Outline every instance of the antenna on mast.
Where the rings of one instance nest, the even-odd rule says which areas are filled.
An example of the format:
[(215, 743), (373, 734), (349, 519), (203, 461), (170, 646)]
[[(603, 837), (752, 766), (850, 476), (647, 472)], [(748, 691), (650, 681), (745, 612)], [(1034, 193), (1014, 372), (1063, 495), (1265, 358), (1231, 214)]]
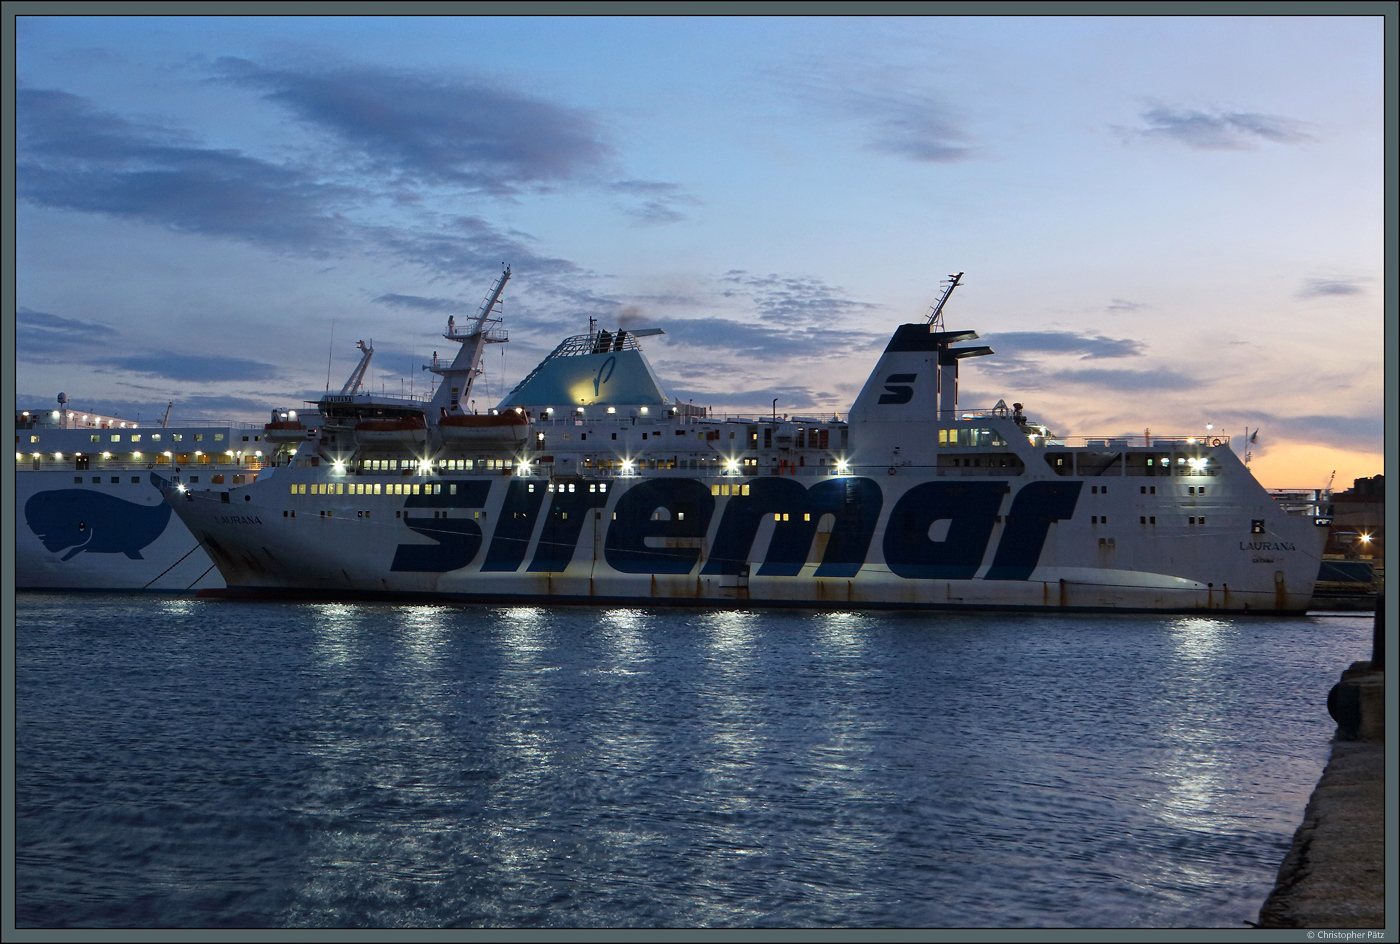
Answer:
[(931, 325), (933, 331), (938, 332), (945, 330), (942, 318), (942, 311), (949, 297), (960, 282), (964, 273), (960, 272), (948, 277), (947, 285), (941, 296), (934, 306), (926, 322)]

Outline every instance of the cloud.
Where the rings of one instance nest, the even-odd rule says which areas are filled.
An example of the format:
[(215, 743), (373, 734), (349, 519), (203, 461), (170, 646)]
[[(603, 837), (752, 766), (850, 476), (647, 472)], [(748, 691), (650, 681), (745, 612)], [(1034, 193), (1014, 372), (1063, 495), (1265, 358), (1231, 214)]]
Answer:
[(1365, 290), (1360, 284), (1363, 280), (1355, 278), (1343, 278), (1333, 279), (1314, 278), (1305, 280), (1304, 284), (1296, 294), (1300, 298), (1352, 295), (1363, 294)]
[(1107, 311), (1115, 313), (1136, 311), (1148, 307), (1147, 305), (1116, 298), (1112, 298), (1107, 308)]
[(1141, 371), (1102, 369), (1088, 369), (1056, 372), (1053, 377), (1057, 381), (1076, 382), (1124, 392), (1132, 392), (1148, 390), (1185, 390), (1198, 386), (1198, 380), (1175, 371), (1160, 368), (1155, 370)]
[(464, 272), (495, 270), (506, 261), (532, 269), (536, 275), (564, 275), (576, 272), (571, 262), (534, 253), (523, 234), (503, 232), (476, 216), (433, 217), (425, 214), (407, 225), (356, 223), (349, 214), (372, 201), (373, 192), (321, 181), (332, 169), (274, 164), (233, 151), (195, 147), (179, 131), (137, 122), (97, 110), (85, 100), (62, 91), (23, 89), (18, 94), (17, 192), (22, 199), (49, 208), (96, 213), (202, 235), (234, 238), (278, 251), (319, 256), (359, 249), (419, 265), (441, 276), (456, 279)]
[(702, 348), (722, 348), (725, 352), (747, 357), (770, 358), (817, 356), (832, 353), (830, 340), (823, 337), (824, 333), (804, 330), (784, 331), (736, 320), (720, 318), (690, 318), (659, 321), (671, 341)]
[(967, 159), (975, 153), (967, 144), (970, 138), (951, 109), (939, 99), (931, 95), (913, 92), (873, 92), (852, 90), (845, 93), (844, 104), (847, 111), (868, 125), (870, 137), (868, 149), (923, 163), (953, 163)]
[(215, 356), (182, 355), (168, 351), (154, 351), (146, 354), (106, 359), (98, 362), (130, 372), (185, 382), (247, 381), (272, 379), (278, 375), (278, 369), (273, 365), (246, 359)]
[(1306, 124), (1286, 117), (1242, 112), (1208, 112), (1189, 110), (1176, 110), (1162, 106), (1153, 106), (1141, 115), (1147, 127), (1127, 130), (1129, 135), (1172, 141), (1200, 150), (1234, 150), (1253, 149), (1261, 140), (1279, 144), (1296, 144), (1314, 140), (1313, 136), (1305, 132)]
[(514, 269), (529, 270), (537, 287), (543, 287), (541, 277), (575, 275), (578, 270), (574, 264), (563, 259), (541, 256), (530, 249), (524, 239), (504, 233), (478, 217), (458, 216), (434, 225), (426, 225), (416, 228), (390, 226), (364, 227), (363, 232), (373, 251), (386, 253), (397, 259), (409, 261), (443, 277), (458, 279), (463, 273), (490, 272), (499, 273), (502, 263), (510, 263)]
[(788, 93), (823, 112), (858, 123), (864, 129), (865, 149), (922, 163), (954, 163), (977, 156), (962, 115), (941, 96), (916, 88), (918, 77), (899, 70), (870, 70), (867, 65), (847, 61), (834, 66), (825, 60), (793, 71), (775, 71), (769, 74)]
[(144, 124), (99, 111), (86, 100), (62, 91), (20, 88), (16, 94), (17, 144), (16, 187), (19, 198), (44, 207), (103, 214), (162, 226), (179, 231), (240, 238), (255, 243), (312, 252), (324, 251), (343, 242), (347, 227), (339, 212), (355, 195), (348, 188), (321, 182), (302, 169), (266, 162), (232, 150), (195, 147), (181, 132), (151, 124)]
[(826, 393), (814, 393), (810, 388), (802, 386), (777, 386), (745, 390), (721, 392), (687, 389), (673, 389), (669, 391), (674, 400), (685, 402), (693, 401), (698, 405), (729, 407), (733, 413), (736, 407), (746, 411), (758, 413), (773, 410), (773, 399), (778, 399), (776, 410), (780, 414), (789, 413), (794, 409), (822, 409), (822, 400), (831, 396)]
[(687, 220), (686, 215), (678, 209), (678, 205), (698, 205), (700, 201), (689, 194), (677, 184), (636, 180), (622, 180), (609, 185), (612, 191), (633, 201), (622, 204), (623, 211), (639, 222), (645, 224), (665, 224)]
[(24, 359), (30, 359), (37, 355), (76, 351), (89, 352), (95, 342), (107, 342), (118, 338), (118, 332), (107, 325), (64, 317), (20, 306), (16, 313), (16, 353)]
[(738, 287), (721, 292), (725, 298), (733, 297), (742, 291), (750, 296), (762, 319), (788, 326), (804, 323), (811, 325), (835, 327), (848, 321), (852, 316), (878, 309), (876, 305), (841, 297), (839, 289), (829, 286), (817, 279), (796, 277), (782, 277), (775, 274), (755, 276), (743, 270), (731, 270), (722, 277), (721, 282)]
[(1225, 414), (1216, 424), (1223, 429), (1239, 424), (1249, 429), (1260, 428), (1259, 438), (1256, 449), (1287, 440), (1367, 452), (1380, 452), (1384, 444), (1384, 424), (1382, 415), (1361, 416), (1338, 414), (1278, 415), (1257, 411), (1239, 411)]
[[(730, 270), (721, 279), (720, 296), (752, 306), (758, 320), (717, 317), (671, 318), (650, 315), (634, 304), (619, 307), (615, 313), (638, 325), (644, 322), (664, 328), (670, 340), (696, 348), (708, 348), (727, 355), (761, 359), (838, 357), (857, 347), (873, 346), (887, 337), (854, 327), (853, 316), (879, 308), (875, 305), (846, 298), (840, 290), (814, 279), (773, 275), (755, 276), (741, 270)], [(661, 295), (669, 306), (689, 307), (697, 303), (698, 296)]]
[(1140, 342), (1129, 339), (1115, 339), (1100, 335), (1096, 336), (1081, 335), (1070, 332), (1047, 331), (1043, 332), (1004, 332), (987, 335), (985, 339), (1001, 348), (1005, 348), (1008, 355), (1024, 351), (1080, 354), (1082, 359), (1131, 357), (1144, 355), (1145, 346)]
[(266, 98), (283, 106), (303, 121), (328, 132), (363, 156), (368, 169), (418, 183), (447, 184), (495, 194), (506, 194), (582, 178), (599, 171), (613, 153), (595, 120), (586, 113), (484, 82), (471, 82), (370, 66), (348, 66), (315, 70), (265, 68), (245, 59), (223, 58), (218, 63), (226, 80), (263, 91)]
[(469, 304), (457, 299), (389, 293), (375, 297), (372, 301), (396, 308), (427, 312), (442, 312), (452, 314), (465, 313), (473, 310)]

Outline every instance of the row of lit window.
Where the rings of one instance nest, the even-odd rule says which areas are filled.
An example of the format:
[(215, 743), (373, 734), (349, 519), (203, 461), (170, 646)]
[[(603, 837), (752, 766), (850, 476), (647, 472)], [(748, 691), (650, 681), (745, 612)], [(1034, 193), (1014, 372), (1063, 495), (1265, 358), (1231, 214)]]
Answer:
[[(429, 495), (442, 494), (443, 485), (438, 483), (294, 483), (289, 486), (290, 494), (299, 495), (309, 494), (316, 495)], [(449, 483), (447, 495), (455, 495), (457, 486)]]
[[(95, 455), (78, 452), (70, 454), (74, 459), (97, 458), (102, 460), (135, 461), (151, 461), (164, 464), (173, 458), (178, 462), (189, 462), (191, 453), (174, 454), (170, 451), (147, 453), (137, 451), (127, 454), (128, 459), (124, 460), (122, 455), (105, 452)], [(236, 456), (232, 450), (221, 453), (207, 453), (197, 450), (192, 453), (196, 460), (205, 463), (209, 462), (211, 458), (221, 455), (227, 457)], [(66, 454), (56, 451), (51, 457), (56, 461), (63, 461)], [(38, 452), (30, 453), (31, 458), (35, 460), (42, 459), (45, 454)], [(262, 452), (258, 451), (254, 454), (246, 457), (251, 461), (262, 456)], [(25, 454), (21, 452), (16, 452), (16, 460), (24, 460)], [(243, 456), (242, 452), (236, 455)]]
[(508, 468), (514, 465), (514, 461), (509, 459), (428, 459), (424, 460), (412, 459), (364, 459), (357, 464), (361, 470), (376, 472), (423, 469), (431, 470), (434, 466), (440, 471), (465, 471), (480, 468), (495, 470)]
[(1005, 442), (995, 430), (981, 428), (953, 428), (939, 430), (939, 446), (948, 447), (1005, 446)]

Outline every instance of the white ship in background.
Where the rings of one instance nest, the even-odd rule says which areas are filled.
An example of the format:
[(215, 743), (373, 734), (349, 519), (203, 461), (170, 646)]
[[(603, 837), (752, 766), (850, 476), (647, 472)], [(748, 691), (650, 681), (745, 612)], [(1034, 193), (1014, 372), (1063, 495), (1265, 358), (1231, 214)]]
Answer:
[(224, 586), (221, 575), (162, 497), (154, 483), (175, 474), (196, 487), (227, 488), (253, 482), (278, 447), (292, 431), (270, 432), (261, 425), (168, 425), (169, 406), (160, 424), (142, 423), (73, 408), (61, 392), (53, 409), (20, 410), (16, 415), (16, 587), (23, 589), (190, 591)]
[(510, 271), (506, 269), (465, 332), (450, 318), (444, 339), (461, 347), (452, 362), (426, 365), (443, 379), (429, 402), (359, 392), (371, 347), (340, 394), (322, 399), (319, 431), (287, 442), (267, 466), (240, 482), (191, 481), (187, 470), (160, 469), (166, 497), (225, 578), (227, 596), (413, 599), (628, 604), (738, 605), (1302, 613), (1310, 600), (1325, 536), (1322, 518), (1285, 514), (1219, 436), (1055, 437), (1014, 405), (970, 410), (957, 404), (960, 362), (993, 353), (969, 330), (944, 330), (941, 312), (959, 278), (955, 276), (927, 321), (898, 326), (846, 419), (781, 416), (719, 417), (667, 398), (637, 339), (660, 331), (597, 330), (565, 340), (487, 415), (465, 410), (486, 345), (506, 339), (495, 310)]

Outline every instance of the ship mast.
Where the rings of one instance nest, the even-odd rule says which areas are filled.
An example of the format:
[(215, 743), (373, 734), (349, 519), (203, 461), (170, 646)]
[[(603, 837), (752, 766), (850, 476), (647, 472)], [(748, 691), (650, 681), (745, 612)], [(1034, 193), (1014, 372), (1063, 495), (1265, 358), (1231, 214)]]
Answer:
[(461, 403), (470, 401), (470, 391), (474, 380), (481, 372), (480, 366), (486, 346), (492, 343), (502, 343), (509, 339), (501, 326), (502, 317), (492, 317), (500, 311), (500, 296), (511, 273), (507, 264), (483, 301), (472, 326), (464, 332), (458, 330), (453, 317), (449, 316), (447, 329), (442, 337), (461, 345), (450, 366), (441, 366), (435, 352), (431, 364), (424, 367), (444, 378), (430, 402), (429, 415), (434, 422), (441, 409), (453, 413), (461, 411)]
[(358, 340), (356, 348), (362, 352), (362, 358), (356, 367), (347, 379), (340, 392), (342, 396), (355, 394), (361, 385), (371, 358), (374, 352), (371, 341), (368, 347), (363, 340)]
[(932, 326), (931, 331), (940, 332), (944, 330), (942, 315), (943, 308), (953, 291), (959, 283), (964, 273), (960, 272), (948, 277), (948, 285), (936, 303), (927, 319), (927, 323)]

